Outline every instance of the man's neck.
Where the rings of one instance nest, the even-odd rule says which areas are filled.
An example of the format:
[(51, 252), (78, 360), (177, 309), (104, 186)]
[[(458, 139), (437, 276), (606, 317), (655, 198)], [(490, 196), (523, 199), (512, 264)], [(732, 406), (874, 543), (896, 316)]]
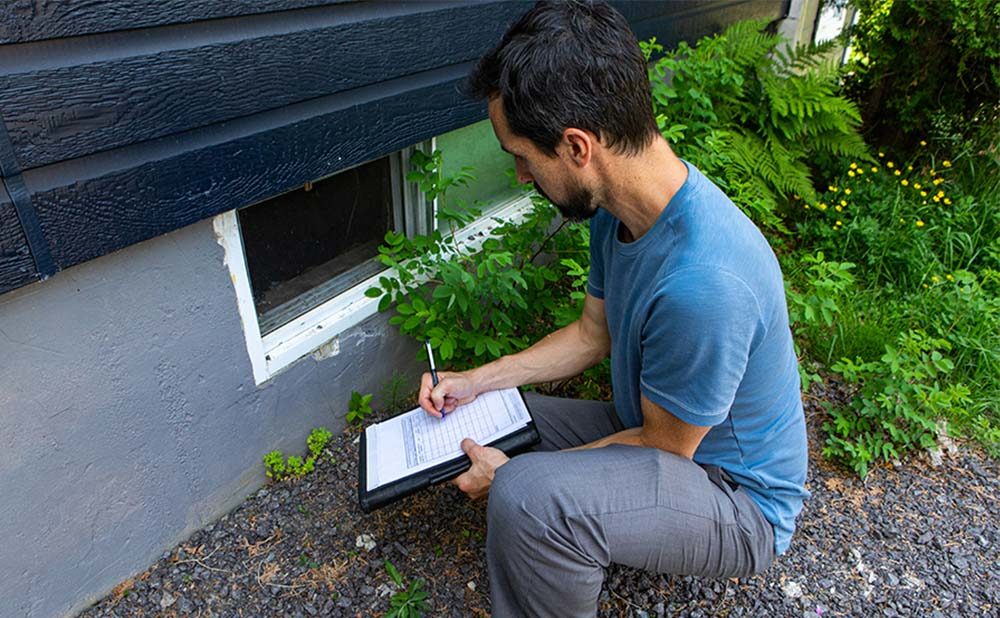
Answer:
[(624, 240), (628, 242), (640, 238), (650, 230), (671, 199), (684, 183), (687, 177), (687, 169), (683, 162), (675, 155), (665, 140), (658, 138), (642, 154), (632, 157), (618, 156), (605, 167), (604, 189), (600, 204), (624, 225)]

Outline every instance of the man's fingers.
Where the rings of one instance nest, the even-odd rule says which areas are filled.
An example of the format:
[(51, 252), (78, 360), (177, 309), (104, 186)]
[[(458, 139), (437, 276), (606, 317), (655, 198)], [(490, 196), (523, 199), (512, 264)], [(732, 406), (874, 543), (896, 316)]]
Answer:
[(480, 457), (482, 447), (473, 440), (469, 438), (464, 438), (460, 444), (462, 451), (474, 461)]

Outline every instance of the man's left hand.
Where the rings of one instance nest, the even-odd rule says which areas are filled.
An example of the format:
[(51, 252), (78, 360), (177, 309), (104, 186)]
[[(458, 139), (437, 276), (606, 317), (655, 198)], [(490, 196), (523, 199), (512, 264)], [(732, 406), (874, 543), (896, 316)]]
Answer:
[(492, 483), (496, 469), (508, 461), (508, 457), (499, 449), (479, 445), (469, 438), (464, 438), (460, 446), (473, 463), (470, 469), (453, 480), (453, 484), (466, 494), (472, 499), (476, 499), (486, 495)]

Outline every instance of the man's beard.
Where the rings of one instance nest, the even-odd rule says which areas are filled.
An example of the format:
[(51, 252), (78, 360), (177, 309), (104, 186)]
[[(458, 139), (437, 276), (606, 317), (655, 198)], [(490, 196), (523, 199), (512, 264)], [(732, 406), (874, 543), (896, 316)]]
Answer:
[(534, 183), (535, 190), (550, 202), (557, 208), (564, 218), (571, 221), (583, 221), (593, 217), (596, 213), (597, 208), (593, 204), (593, 193), (585, 188), (580, 186), (576, 186), (570, 189), (568, 197), (561, 203), (557, 202), (551, 198), (541, 189), (537, 183)]

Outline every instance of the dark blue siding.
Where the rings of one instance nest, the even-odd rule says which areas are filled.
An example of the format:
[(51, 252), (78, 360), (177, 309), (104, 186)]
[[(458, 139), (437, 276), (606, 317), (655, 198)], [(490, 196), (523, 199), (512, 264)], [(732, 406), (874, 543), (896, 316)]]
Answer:
[[(530, 4), (518, 2), (357, 3), (281, 0), (226, 2), (183, 0), (92, 0), (84, 5), (67, 0), (48, 2), (43, 16), (32, 11), (33, 2), (15, 0), (0, 11), (0, 63), (0, 172), (9, 193), (0, 204), (0, 293), (62, 269), (214, 215), (264, 199), (342, 169), (486, 117), (484, 103), (465, 100), (457, 88), (474, 62)], [(673, 2), (617, 2), (640, 38), (656, 37), (667, 46), (714, 32), (741, 18), (782, 16), (784, 0), (688, 0)], [(83, 11), (71, 20), (70, 4)]]

